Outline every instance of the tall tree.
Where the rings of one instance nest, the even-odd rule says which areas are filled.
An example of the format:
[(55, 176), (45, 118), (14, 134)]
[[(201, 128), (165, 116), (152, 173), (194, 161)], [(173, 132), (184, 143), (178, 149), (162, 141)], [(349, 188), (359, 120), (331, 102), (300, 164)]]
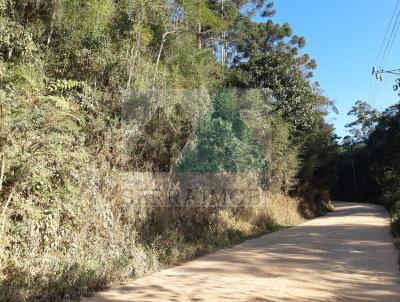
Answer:
[(355, 116), (356, 120), (346, 125), (346, 127), (350, 129), (350, 131), (357, 142), (366, 141), (373, 130), (376, 123), (378, 122), (379, 112), (366, 102), (359, 100), (355, 104), (349, 112), (348, 115), (351, 116)]

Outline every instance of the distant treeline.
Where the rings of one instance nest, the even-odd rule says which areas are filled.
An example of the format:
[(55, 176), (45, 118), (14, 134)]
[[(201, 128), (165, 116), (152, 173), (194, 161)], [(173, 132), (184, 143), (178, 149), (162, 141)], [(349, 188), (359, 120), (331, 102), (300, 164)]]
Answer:
[(344, 200), (350, 200), (379, 203), (387, 207), (392, 214), (392, 221), (393, 231), (396, 236), (400, 235), (400, 102), (388, 108), (383, 112), (379, 112), (373, 108), (366, 102), (358, 101), (348, 114), (356, 116), (356, 120), (352, 123), (348, 125), (352, 135), (344, 138), (340, 154), (338, 157), (338, 181), (333, 193), (337, 199)]

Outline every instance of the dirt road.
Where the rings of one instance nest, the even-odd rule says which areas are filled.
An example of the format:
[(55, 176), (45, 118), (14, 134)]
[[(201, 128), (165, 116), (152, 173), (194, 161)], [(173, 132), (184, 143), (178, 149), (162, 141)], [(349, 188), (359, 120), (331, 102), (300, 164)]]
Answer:
[(226, 249), (179, 266), (98, 294), (87, 302), (101, 302), (182, 301), (246, 301), (250, 302), (261, 301), (303, 302), (319, 301), (323, 302), (338, 301), (400, 302), (400, 275), (397, 262), (398, 254), (393, 245), (389, 229), (388, 215), (382, 207), (374, 205), (347, 203), (337, 203), (336, 211), (326, 216), (309, 222), (297, 227), (280, 231), (236, 246), (230, 249)]

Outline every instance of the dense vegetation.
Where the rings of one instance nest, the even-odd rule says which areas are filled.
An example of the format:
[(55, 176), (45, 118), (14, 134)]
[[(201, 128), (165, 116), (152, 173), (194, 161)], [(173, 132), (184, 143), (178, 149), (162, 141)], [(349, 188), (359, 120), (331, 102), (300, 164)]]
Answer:
[[(118, 280), (139, 276), (147, 272), (278, 227), (298, 223), (308, 214), (316, 214), (329, 198), (329, 188), (335, 177), (334, 160), (338, 148), (332, 127), (324, 122), (325, 111), (332, 105), (311, 77), (317, 63), (300, 50), (305, 44), (305, 38), (294, 35), (288, 24), (273, 23), (273, 3), (266, 0), (25, 0), (0, 0), (0, 301), (51, 301), (84, 295)], [(133, 208), (123, 200), (121, 190), (122, 174), (130, 171), (153, 172), (172, 172), (176, 170), (200, 172), (256, 172), (265, 178), (272, 203), (268, 208), (234, 209), (164, 209), (145, 207)], [(395, 111), (391, 109), (382, 119), (367, 144), (390, 151), (386, 130)], [(385, 158), (384, 171), (380, 171), (387, 183), (394, 181), (396, 168)], [(255, 23), (252, 16), (262, 15), (265, 22)]]
[(257, 173), (266, 172), (267, 168), (267, 162), (240, 116), (240, 112), (237, 105), (226, 91), (220, 91), (214, 100), (211, 112), (207, 113), (200, 126), (196, 131), (195, 140), (192, 141), (193, 145), (185, 149), (181, 160), (178, 165), (178, 171), (203, 172), (221, 172), (225, 171), (236, 172), (253, 172)]
[(341, 152), (338, 159), (338, 181), (335, 195), (342, 200), (349, 200), (368, 201), (383, 204), (392, 213), (392, 228), (394, 235), (400, 236), (400, 102), (388, 108), (383, 112), (379, 112), (373, 108), (366, 102), (358, 101), (353, 107), (349, 114), (355, 116), (356, 120), (348, 125), (352, 135), (345, 137)]

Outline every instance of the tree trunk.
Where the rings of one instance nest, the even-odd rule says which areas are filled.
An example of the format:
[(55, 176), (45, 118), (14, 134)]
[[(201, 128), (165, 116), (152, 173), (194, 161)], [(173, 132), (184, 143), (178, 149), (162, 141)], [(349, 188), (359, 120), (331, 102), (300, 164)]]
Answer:
[(202, 30), (202, 26), (200, 22), (198, 22), (198, 35), (197, 33), (198, 37), (198, 49), (201, 50), (202, 48), (202, 42), (201, 38)]
[(54, 30), (54, 26), (56, 13), (56, 9), (54, 9), (51, 20), (50, 25), (49, 36), (48, 34), (47, 44), (48, 46), (51, 42), (52, 36)]
[[(226, 62), (226, 40), (225, 42), (226, 36), (226, 31), (223, 31), (221, 37), (221, 65), (224, 66)], [(225, 0), (221, 0), (221, 9), (223, 15), (224, 7)]]
[(136, 38), (137, 38), (135, 46), (132, 46), (130, 53), (130, 62), (129, 69), (128, 78), (125, 90), (125, 95), (129, 91), (132, 78), (133, 70), (133, 63), (136, 59), (139, 50), (140, 42), (140, 33), (138, 33)]
[(175, 31), (167, 31), (163, 34), (161, 43), (157, 58), (156, 64), (156, 68), (154, 76), (154, 80), (156, 76), (156, 75), (158, 71), (158, 68), (160, 61), (163, 49), (166, 41), (166, 37), (170, 34), (177, 32)]

